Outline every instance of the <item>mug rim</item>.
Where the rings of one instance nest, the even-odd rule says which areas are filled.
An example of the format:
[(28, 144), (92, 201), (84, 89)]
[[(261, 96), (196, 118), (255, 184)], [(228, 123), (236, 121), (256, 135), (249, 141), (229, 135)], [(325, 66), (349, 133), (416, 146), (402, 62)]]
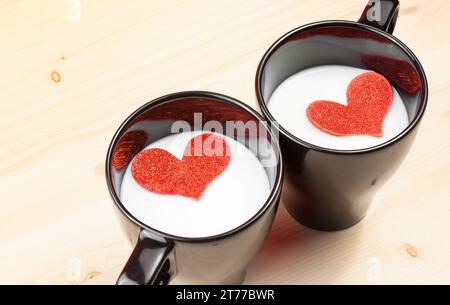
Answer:
[[(351, 155), (368, 153), (386, 148), (396, 143), (402, 139), (413, 130), (420, 121), (425, 111), (428, 101), (428, 84), (425, 72), (420, 62), (413, 52), (400, 40), (394, 36), (384, 31), (369, 25), (358, 22), (343, 20), (326, 20), (306, 24), (293, 29), (279, 37), (265, 52), (258, 65), (255, 77), (255, 88), (257, 100), (262, 112), (266, 119), (273, 123), (282, 135), (299, 145), (319, 152), (344, 155)], [(418, 72), (422, 85), (421, 90), (422, 94), (421, 99), (422, 102), (418, 111), (407, 127), (394, 137), (380, 144), (360, 149), (345, 150), (328, 148), (310, 143), (295, 136), (287, 130), (272, 116), (262, 95), (262, 73), (272, 55), (276, 51), (291, 37), (304, 31), (325, 26), (341, 26), (361, 29), (381, 36), (397, 46), (410, 58)]]
[[(276, 204), (277, 198), (281, 190), (283, 174), (283, 169), (282, 158), (278, 140), (274, 135), (269, 126), (265, 118), (250, 106), (236, 99), (226, 95), (214, 92), (204, 91), (181, 91), (163, 95), (148, 102), (138, 108), (129, 115), (120, 125), (114, 134), (108, 148), (105, 166), (105, 171), (108, 190), (116, 206), (125, 217), (139, 227), (169, 240), (176, 241), (194, 243), (208, 242), (222, 239), (234, 235), (248, 227), (258, 220), (273, 204)], [(271, 138), (271, 145), (278, 159), (276, 171), (275, 181), (270, 193), (266, 200), (259, 210), (250, 218), (238, 226), (222, 233), (203, 237), (187, 237), (175, 235), (161, 231), (150, 226), (141, 221), (133, 215), (124, 207), (113, 186), (111, 171), (112, 154), (119, 140), (131, 122), (137, 117), (143, 113), (162, 104), (172, 102), (185, 98), (207, 98), (236, 106), (256, 118), (265, 128)]]

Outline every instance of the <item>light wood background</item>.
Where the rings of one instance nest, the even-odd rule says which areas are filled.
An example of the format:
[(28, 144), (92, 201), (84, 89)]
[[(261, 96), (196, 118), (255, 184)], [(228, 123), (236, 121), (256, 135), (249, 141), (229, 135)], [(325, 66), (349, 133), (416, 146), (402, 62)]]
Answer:
[[(72, 0), (35, 1), (31, 0), (0, 0), (0, 283), (40, 283), (113, 284), (131, 250), (115, 219), (104, 179), (104, 161), (108, 144), (115, 130), (126, 116), (148, 100), (170, 92), (194, 89), (210, 90), (224, 93), (256, 106), (253, 84), (256, 67), (264, 52), (276, 38), (291, 29), (304, 23), (327, 19), (358, 20), (366, 0), (339, 1), (331, 0), (288, 1), (238, 0), (172, 1)], [(401, 168), (377, 196), (370, 214), (363, 222), (348, 230), (332, 233), (315, 232), (294, 222), (281, 207), (268, 240), (250, 267), (246, 282), (251, 284), (350, 283), (450, 283), (450, 59), (450, 1), (403, 0), (395, 34), (412, 48), (423, 64), (429, 78), (430, 92), (429, 105), (414, 146)]]

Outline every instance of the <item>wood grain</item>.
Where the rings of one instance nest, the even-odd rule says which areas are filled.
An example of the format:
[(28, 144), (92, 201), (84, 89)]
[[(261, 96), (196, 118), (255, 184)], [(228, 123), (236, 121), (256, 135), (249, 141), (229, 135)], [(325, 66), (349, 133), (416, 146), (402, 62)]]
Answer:
[[(277, 37), (294, 27), (313, 21), (328, 19), (357, 20), (366, 0), (338, 1), (331, 0), (313, 1), (222, 0), (212, 1), (157, 1), (81, 0), (78, 14), (77, 0), (20, 1), (0, 1), (0, 144), (0, 194), (2, 199), (0, 218), (0, 283), (112, 284), (131, 250), (117, 224), (106, 187), (103, 170), (107, 146), (116, 128), (128, 114), (148, 100), (170, 92), (197, 89), (223, 92), (256, 107), (253, 83), (256, 66), (264, 52)], [(310, 230), (294, 222), (281, 207), (268, 240), (250, 267), (246, 282), (254, 284), (347, 283), (450, 283), (450, 62), (447, 57), (450, 52), (450, 1), (409, 0), (403, 1), (395, 34), (413, 49), (422, 62), (429, 78), (430, 92), (429, 106), (414, 146), (401, 168), (378, 195), (369, 216), (357, 226), (341, 232), (325, 233)]]

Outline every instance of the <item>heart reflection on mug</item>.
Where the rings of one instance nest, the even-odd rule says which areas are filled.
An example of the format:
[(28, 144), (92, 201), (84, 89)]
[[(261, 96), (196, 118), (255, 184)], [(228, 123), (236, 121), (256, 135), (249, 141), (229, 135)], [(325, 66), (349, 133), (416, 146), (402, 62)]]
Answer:
[(323, 100), (312, 102), (306, 109), (307, 116), (311, 123), (323, 132), (336, 136), (365, 135), (369, 135), (375, 137), (382, 137), (383, 133), (383, 122), (392, 104), (392, 89), (388, 80), (378, 73), (372, 72), (368, 72), (359, 75), (352, 80), (347, 88), (347, 106), (336, 102)]
[(229, 146), (225, 139), (219, 136), (211, 134), (202, 134), (191, 139), (185, 149), (182, 160), (180, 160), (170, 153), (163, 149), (158, 148), (154, 148), (141, 151), (135, 158), (132, 163), (132, 174), (137, 183), (146, 190), (155, 193), (166, 195), (179, 195), (194, 199), (198, 201), (203, 193), (211, 182), (225, 170), (231, 158)]

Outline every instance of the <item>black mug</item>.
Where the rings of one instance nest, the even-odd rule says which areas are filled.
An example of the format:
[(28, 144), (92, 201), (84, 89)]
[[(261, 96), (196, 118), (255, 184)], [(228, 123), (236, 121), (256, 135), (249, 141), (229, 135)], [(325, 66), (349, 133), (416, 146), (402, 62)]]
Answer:
[(358, 22), (344, 21), (321, 21), (298, 27), (279, 38), (267, 51), (259, 64), (255, 80), (257, 100), (264, 115), (268, 121), (277, 122), (266, 105), (277, 86), (290, 76), (306, 68), (323, 65), (343, 65), (372, 70), (382, 75), (396, 87), (406, 107), (409, 121), (407, 128), (390, 140), (377, 146), (355, 150), (341, 150), (329, 149), (313, 145), (293, 135), (282, 126), (278, 126), (280, 144), (284, 161), (285, 173), (282, 198), (288, 211), (296, 220), (309, 227), (320, 230), (338, 230), (348, 228), (363, 219), (376, 193), (398, 168), (411, 147), (427, 104), (428, 88), (425, 73), (417, 58), (405, 44), (392, 35), (398, 14), (399, 1), (369, 1)]
[[(283, 170), (277, 139), (265, 123), (262, 116), (248, 106), (230, 97), (210, 92), (193, 91), (170, 94), (156, 99), (139, 108), (124, 121), (115, 134), (109, 147), (106, 162), (106, 174), (107, 184), (123, 230), (134, 247), (133, 251), (116, 284), (168, 284), (177, 273), (183, 274), (184, 280), (191, 284), (237, 284), (243, 281), (249, 263), (259, 249), (271, 226), (280, 200)], [(240, 142), (253, 152), (263, 165), (270, 185), (271, 191), (266, 201), (261, 203), (261, 209), (244, 223), (233, 229), (218, 235), (201, 238), (194, 238), (175, 236), (158, 230), (140, 221), (125, 208), (119, 197), (122, 179), (128, 165), (136, 154), (149, 144), (173, 133), (172, 127), (175, 122), (184, 122), (194, 130), (204, 129), (203, 124), (199, 125), (195, 121), (198, 114), (202, 115), (203, 122), (214, 121), (225, 126), (229, 122), (241, 122), (241, 127), (234, 130), (222, 129), (226, 135)], [(252, 126), (256, 127), (255, 132), (248, 130)]]

